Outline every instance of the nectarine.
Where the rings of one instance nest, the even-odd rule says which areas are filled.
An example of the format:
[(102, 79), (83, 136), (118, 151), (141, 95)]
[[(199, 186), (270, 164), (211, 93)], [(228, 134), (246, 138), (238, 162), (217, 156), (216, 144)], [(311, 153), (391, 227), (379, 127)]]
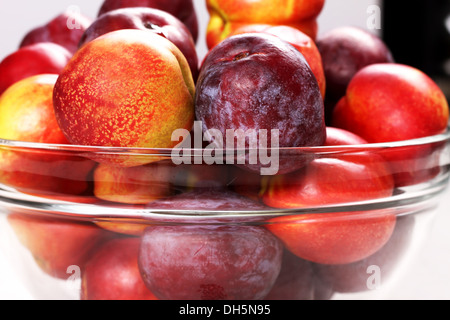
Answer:
[[(54, 102), (55, 114), (59, 125), (68, 140), (73, 144), (114, 147), (172, 148), (177, 144), (171, 140), (173, 131), (177, 129), (191, 129), (194, 118), (194, 104), (195, 86), (188, 62), (179, 49), (170, 41), (156, 34), (139, 30), (118, 30), (106, 34), (88, 43), (80, 49), (70, 61), (59, 77), (54, 90)], [(106, 162), (129, 166), (140, 165), (156, 161), (151, 157), (136, 160), (136, 157), (116, 156), (101, 158)]]
[(245, 25), (255, 24), (288, 25), (294, 27), (302, 31), (315, 40), (318, 29), (317, 18), (324, 6), (324, 0), (299, 0), (295, 1), (287, 0), (278, 1), (274, 0), (207, 0), (207, 8), (210, 14), (210, 20), (207, 29), (207, 44), (210, 49), (229, 37), (234, 30)]
[[(0, 182), (19, 191), (31, 194), (62, 199), (82, 194), (89, 188), (88, 176), (95, 166), (95, 162), (69, 153), (45, 151), (37, 149), (3, 148), (0, 152)], [(10, 140), (49, 144), (69, 144), (67, 140), (60, 129), (55, 117), (52, 100), (54, 85), (59, 75), (51, 74), (42, 74), (24, 79), (10, 86), (0, 98), (0, 138)]]
[(19, 81), (32, 76), (42, 74), (60, 74), (60, 73), (73, 55), (65, 48), (57, 44), (46, 42), (42, 43), (38, 43), (23, 47), (10, 54), (0, 62), (0, 95), (11, 85)]
[[(426, 137), (442, 133), (447, 129), (449, 117), (449, 107), (445, 95), (437, 84), (425, 73), (411, 66), (393, 63), (386, 63), (382, 64), (373, 64), (362, 69), (354, 76), (348, 87), (346, 96), (341, 99), (334, 110), (332, 122), (334, 126), (353, 132), (371, 143), (378, 143), (395, 142)], [(417, 146), (413, 145), (386, 151), (383, 155), (390, 163), (391, 168), (395, 175), (396, 186), (404, 186), (419, 183), (432, 178), (439, 172), (439, 159), (432, 154), (440, 146)]]

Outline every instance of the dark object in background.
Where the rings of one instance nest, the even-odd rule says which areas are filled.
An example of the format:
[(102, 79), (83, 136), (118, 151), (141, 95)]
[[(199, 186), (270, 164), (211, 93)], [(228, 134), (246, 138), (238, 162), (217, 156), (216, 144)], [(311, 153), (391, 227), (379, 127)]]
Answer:
[(396, 62), (411, 65), (423, 71), (433, 78), (442, 88), (449, 100), (450, 96), (450, 0), (407, 0), (401, 1), (383, 0), (383, 20), (382, 37), (391, 50), (395, 58)]

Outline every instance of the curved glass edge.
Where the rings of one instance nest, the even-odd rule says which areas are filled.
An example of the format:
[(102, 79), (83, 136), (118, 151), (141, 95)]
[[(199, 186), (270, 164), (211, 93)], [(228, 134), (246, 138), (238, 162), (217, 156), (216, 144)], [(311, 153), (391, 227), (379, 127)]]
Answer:
[(0, 206), (7, 210), (19, 210), (35, 214), (57, 218), (64, 218), (91, 221), (111, 221), (125, 223), (149, 223), (153, 224), (164, 223), (175, 223), (188, 224), (197, 223), (208, 224), (225, 223), (229, 221), (234, 221), (238, 224), (264, 222), (269, 219), (284, 216), (289, 216), (349, 212), (366, 212), (384, 210), (389, 210), (394, 214), (398, 216), (410, 214), (412, 209), (416, 212), (421, 205), (427, 206), (428, 202), (437, 202), (449, 186), (450, 172), (434, 179), (432, 183), (428, 182), (426, 187), (415, 190), (402, 192), (390, 197), (366, 201), (330, 205), (326, 206), (285, 209), (268, 208), (267, 210), (254, 211), (250, 210), (230, 211), (174, 210), (129, 207), (125, 206), (120, 207), (115, 204), (107, 205), (87, 204), (45, 199), (26, 195), (0, 187)]
[[(175, 148), (132, 148), (97, 146), (70, 145), (64, 144), (48, 144), (2, 139), (0, 139), (0, 148), (19, 148), (40, 150), (53, 151), (79, 152), (83, 153), (104, 154), (113, 154), (141, 156), (170, 156)], [(275, 149), (280, 152), (292, 152), (310, 154), (322, 154), (376, 150), (405, 147), (412, 147), (444, 142), (450, 142), (450, 123), (448, 129), (443, 133), (432, 136), (408, 140), (380, 143), (372, 143), (361, 145), (329, 146), (301, 147), (281, 147)], [(232, 150), (226, 149), (217, 149), (217, 151), (221, 151), (225, 154), (240, 152), (246, 152), (254, 150), (248, 147), (247, 149), (236, 149)], [(204, 149), (189, 148), (183, 147), (183, 150), (194, 153), (195, 155), (195, 151), (201, 151)], [(271, 147), (266, 149), (270, 151)]]

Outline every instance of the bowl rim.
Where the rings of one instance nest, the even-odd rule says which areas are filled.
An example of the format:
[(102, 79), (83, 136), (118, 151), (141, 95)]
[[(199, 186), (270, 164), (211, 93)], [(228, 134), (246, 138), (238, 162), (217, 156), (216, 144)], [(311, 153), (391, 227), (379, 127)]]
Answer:
[[(432, 183), (431, 188), (413, 190), (414, 196), (410, 195), (408, 191), (385, 198), (357, 202), (332, 204), (323, 206), (312, 206), (289, 209), (269, 208), (260, 211), (244, 210), (222, 211), (173, 209), (165, 210), (148, 207), (130, 207), (114, 204), (104, 206), (95, 204), (51, 199), (26, 195), (4, 186), (0, 186), (0, 207), (24, 210), (60, 218), (88, 220), (116, 220), (138, 222), (159, 221), (167, 219), (172, 223), (177, 223), (173, 220), (189, 218), (194, 223), (198, 222), (205, 223), (209, 220), (214, 224), (217, 217), (226, 219), (235, 217), (246, 218), (256, 217), (265, 219), (282, 216), (312, 214), (332, 212), (360, 211), (390, 209), (394, 204), (399, 206), (399, 215), (403, 214), (401, 208), (407, 208), (421, 202), (436, 198), (440, 194), (449, 187), (450, 170), (442, 176), (438, 176)], [(434, 144), (450, 143), (450, 124), (446, 131), (432, 136), (414, 139), (383, 143), (373, 143), (354, 145), (303, 147), (299, 148), (277, 148), (281, 152), (295, 152), (295, 153), (331, 156), (335, 154), (340, 154), (372, 151), (377, 152), (396, 148), (428, 146)], [(0, 139), (0, 150), (5, 148), (48, 151), (53, 152), (75, 152), (84, 156), (91, 154), (106, 154), (165, 157), (171, 155), (174, 149), (104, 147), (61, 144), (50, 144), (2, 139)], [(190, 152), (201, 151), (205, 149), (184, 148)], [(98, 212), (99, 208), (104, 210)]]
[[(8, 148), (17, 149), (39, 150), (63, 152), (69, 152), (101, 154), (113, 154), (143, 156), (170, 156), (176, 150), (182, 150), (192, 155), (196, 155), (205, 150), (204, 148), (187, 148), (189, 147), (159, 148), (125, 147), (101, 146), (97, 146), (70, 144), (54, 144), (4, 139), (0, 139), (0, 149)], [(268, 150), (276, 150), (284, 154), (291, 152), (309, 154), (326, 154), (333, 153), (352, 152), (401, 148), (404, 147), (415, 147), (448, 141), (450, 141), (450, 121), (447, 129), (443, 132), (435, 135), (418, 138), (389, 142), (370, 143), (364, 144), (346, 145), (326, 146), (292, 147), (262, 148)], [(245, 149), (217, 149), (216, 150), (221, 152), (225, 155), (230, 153), (249, 152), (256, 149), (247, 148)]]

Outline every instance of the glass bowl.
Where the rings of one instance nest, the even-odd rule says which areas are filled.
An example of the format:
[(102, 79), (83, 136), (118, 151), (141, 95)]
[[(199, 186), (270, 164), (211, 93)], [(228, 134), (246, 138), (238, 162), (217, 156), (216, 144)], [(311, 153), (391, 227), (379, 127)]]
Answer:
[[(449, 131), (432, 137), (392, 143), (301, 148), (283, 148), (278, 150), (280, 167), (287, 169), (281, 175), (263, 175), (254, 166), (238, 163), (238, 153), (224, 151), (215, 155), (224, 163), (212, 163), (203, 149), (183, 149), (184, 164), (173, 150), (105, 148), (68, 145), (48, 145), (16, 141), (0, 140), (0, 203), (2, 210), (0, 217), (0, 248), (35, 299), (150, 300), (284, 300), (369, 299), (386, 297), (426, 237), (449, 181), (450, 135)], [(123, 163), (135, 163), (124, 168)]]

